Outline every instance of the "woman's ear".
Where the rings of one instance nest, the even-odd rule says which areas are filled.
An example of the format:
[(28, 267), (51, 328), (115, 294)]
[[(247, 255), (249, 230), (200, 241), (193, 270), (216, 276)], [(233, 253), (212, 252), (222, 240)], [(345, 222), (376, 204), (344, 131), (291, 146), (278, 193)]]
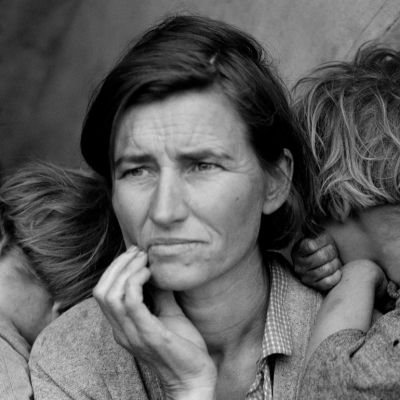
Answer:
[(288, 197), (290, 191), (293, 172), (293, 157), (290, 151), (285, 148), (283, 157), (279, 163), (278, 170), (272, 174), (266, 173), (266, 181), (267, 179), (265, 198), (263, 206), (263, 214), (268, 215), (272, 214), (284, 204)]

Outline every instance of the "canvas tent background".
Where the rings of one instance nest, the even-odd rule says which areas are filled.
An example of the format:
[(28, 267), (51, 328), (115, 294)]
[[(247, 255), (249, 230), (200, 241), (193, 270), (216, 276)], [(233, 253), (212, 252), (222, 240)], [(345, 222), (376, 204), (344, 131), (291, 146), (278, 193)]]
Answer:
[(70, 166), (78, 166), (82, 163), (79, 152), (79, 134), (90, 92), (114, 63), (121, 52), (133, 38), (168, 12), (187, 11), (204, 14), (230, 22), (256, 36), (270, 51), (275, 58), (286, 82), (290, 86), (311, 68), (322, 62), (350, 58), (361, 43), (374, 39), (389, 42), (395, 47), (400, 43), (400, 0), (201, 0), (81, 0), (0, 0), (0, 162), (3, 169), (16, 166), (28, 158), (37, 157)]

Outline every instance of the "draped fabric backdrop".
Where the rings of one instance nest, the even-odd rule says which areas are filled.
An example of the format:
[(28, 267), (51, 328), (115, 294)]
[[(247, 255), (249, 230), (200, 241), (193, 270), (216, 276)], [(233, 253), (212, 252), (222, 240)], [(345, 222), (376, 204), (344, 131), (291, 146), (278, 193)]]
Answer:
[(121, 52), (134, 37), (167, 13), (186, 11), (204, 14), (232, 23), (254, 35), (267, 47), (275, 58), (283, 76), (289, 87), (300, 77), (317, 64), (335, 59), (348, 59), (362, 42), (375, 39), (389, 43), (394, 47), (400, 47), (400, 0), (173, 0), (0, 0), (0, 164), (3, 169), (14, 167), (29, 158), (36, 157), (57, 162), (67, 166), (82, 166), (78, 144), (80, 128), (91, 91), (114, 63)]

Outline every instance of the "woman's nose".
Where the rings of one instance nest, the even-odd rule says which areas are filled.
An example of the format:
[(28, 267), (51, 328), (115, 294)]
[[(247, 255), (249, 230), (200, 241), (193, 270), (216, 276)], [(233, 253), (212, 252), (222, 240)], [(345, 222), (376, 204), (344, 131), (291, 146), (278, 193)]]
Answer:
[(188, 213), (185, 196), (185, 191), (183, 179), (177, 171), (170, 170), (161, 173), (151, 201), (150, 212), (150, 217), (155, 224), (162, 226), (167, 226), (175, 224), (182, 221), (187, 217)]

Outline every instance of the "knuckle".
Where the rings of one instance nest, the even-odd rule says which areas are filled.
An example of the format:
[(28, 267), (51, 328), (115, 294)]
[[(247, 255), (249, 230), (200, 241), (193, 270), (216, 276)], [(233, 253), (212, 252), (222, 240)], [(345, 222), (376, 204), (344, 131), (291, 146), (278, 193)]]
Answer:
[(342, 264), (341, 260), (337, 257), (335, 258), (331, 261), (335, 268), (335, 270), (340, 270), (342, 266)]
[(323, 291), (327, 291), (331, 289), (334, 285), (332, 285), (326, 277), (318, 282), (316, 286), (318, 290)]
[(94, 298), (99, 302), (104, 303), (106, 296), (106, 292), (103, 288), (99, 287), (96, 286), (93, 290), (93, 292), (92, 293)]
[(294, 260), (294, 264), (293, 265), (295, 273), (299, 274), (300, 276), (303, 273), (305, 268), (304, 269), (304, 264), (303, 264), (299, 262)]
[(312, 286), (314, 282), (315, 281), (308, 276), (302, 276), (301, 275), (300, 280), (304, 285), (308, 286)]
[(336, 257), (337, 257), (337, 250), (335, 244), (331, 243), (330, 243), (326, 245), (325, 248), (326, 257), (332, 259)]
[(337, 269), (337, 267), (335, 263), (331, 261), (320, 267), (320, 272), (322, 276), (327, 276), (325, 277), (332, 275)]
[(101, 289), (97, 286), (95, 286), (92, 293), (94, 298), (99, 299), (101, 299), (102, 295), (102, 293)]
[(339, 282), (340, 278), (340, 274), (333, 274), (323, 279), (321, 282), (324, 286), (326, 291), (332, 288)]
[(116, 308), (116, 306), (121, 298), (121, 297), (122, 296), (115, 292), (109, 292), (100, 299), (101, 303), (105, 305), (107, 308), (112, 309)]
[(312, 253), (315, 246), (314, 241), (314, 239), (310, 238), (303, 238), (296, 242), (292, 249), (291, 256), (292, 254), (292, 259), (300, 260), (305, 257), (309, 256)]
[(304, 238), (301, 244), (301, 248), (306, 254), (311, 253), (317, 250), (318, 246), (316, 240), (313, 238)]

